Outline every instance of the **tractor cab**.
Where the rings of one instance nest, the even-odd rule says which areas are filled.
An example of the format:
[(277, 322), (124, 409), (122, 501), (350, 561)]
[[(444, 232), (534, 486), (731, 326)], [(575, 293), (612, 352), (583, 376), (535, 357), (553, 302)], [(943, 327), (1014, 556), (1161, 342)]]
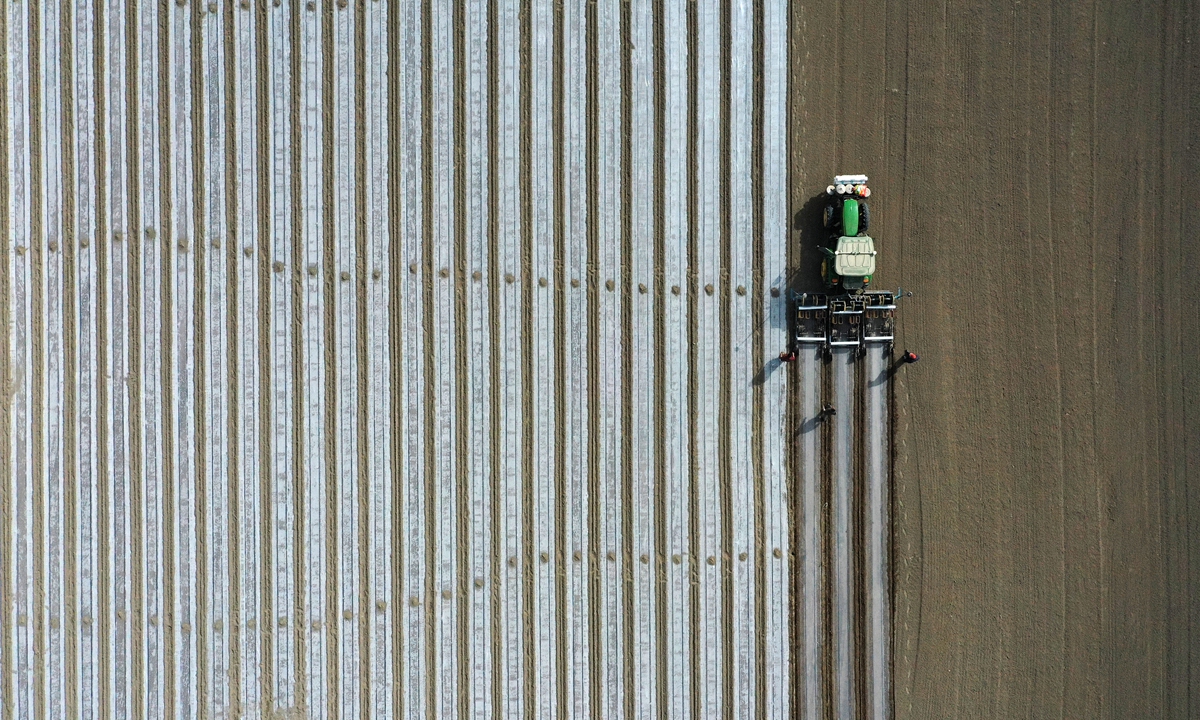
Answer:
[(870, 215), (867, 200), (870, 194), (866, 175), (841, 175), (835, 177), (835, 182), (827, 187), (823, 223), (830, 234), (830, 247), (821, 248), (826, 256), (822, 269), (822, 274), (827, 287), (856, 291), (867, 289), (875, 271), (875, 259), (876, 253), (873, 240), (868, 234)]

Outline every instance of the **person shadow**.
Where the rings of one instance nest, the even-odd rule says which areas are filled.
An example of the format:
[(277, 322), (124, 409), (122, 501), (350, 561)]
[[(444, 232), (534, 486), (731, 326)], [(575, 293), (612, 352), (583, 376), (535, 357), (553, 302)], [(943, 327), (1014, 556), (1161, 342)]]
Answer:
[(776, 356), (767, 361), (758, 371), (751, 380), (751, 386), (761, 386), (770, 378), (773, 373), (785, 364)]
[(882, 371), (878, 377), (871, 381), (870, 385), (873, 387), (892, 379), (904, 366), (913, 364), (905, 359), (905, 354), (901, 354), (900, 356), (893, 360), (889, 366)]
[(823, 412), (814, 416), (806, 418), (800, 423), (795, 434), (796, 438), (797, 437), (816, 431), (829, 416), (827, 413)]

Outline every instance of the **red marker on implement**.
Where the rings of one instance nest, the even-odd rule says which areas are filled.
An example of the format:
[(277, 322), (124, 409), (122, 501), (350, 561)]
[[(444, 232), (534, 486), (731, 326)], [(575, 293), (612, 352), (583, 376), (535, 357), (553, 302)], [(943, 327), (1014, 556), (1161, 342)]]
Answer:
[(906, 363), (916, 363), (919, 359), (919, 355), (914, 352), (908, 351), (906, 350), (901, 359)]
[(785, 350), (780, 353), (779, 356), (780, 361), (784, 363), (794, 361), (796, 357), (795, 353), (789, 350)]

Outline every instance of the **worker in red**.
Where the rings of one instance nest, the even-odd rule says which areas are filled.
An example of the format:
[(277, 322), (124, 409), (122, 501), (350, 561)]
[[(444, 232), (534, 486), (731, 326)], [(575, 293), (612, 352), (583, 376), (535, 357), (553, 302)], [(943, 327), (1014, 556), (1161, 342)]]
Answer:
[(779, 354), (779, 358), (781, 362), (786, 363), (794, 361), (796, 359), (796, 355), (792, 350), (788, 349), (783, 351)]
[(920, 359), (918, 354), (914, 352), (906, 350), (902, 357), (902, 361), (906, 363), (915, 363)]

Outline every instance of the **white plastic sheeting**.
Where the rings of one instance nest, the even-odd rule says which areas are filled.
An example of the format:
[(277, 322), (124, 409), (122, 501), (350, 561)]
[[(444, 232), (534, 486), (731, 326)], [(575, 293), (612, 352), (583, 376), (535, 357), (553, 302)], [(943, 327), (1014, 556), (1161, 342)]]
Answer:
[(784, 281), (788, 235), (788, 17), (784, 2), (483, 2), (94, 0), (88, 2), (0, 2), (0, 649), (0, 718), (381, 717), (793, 717), (792, 544), (784, 376), (773, 356), (786, 345)]

